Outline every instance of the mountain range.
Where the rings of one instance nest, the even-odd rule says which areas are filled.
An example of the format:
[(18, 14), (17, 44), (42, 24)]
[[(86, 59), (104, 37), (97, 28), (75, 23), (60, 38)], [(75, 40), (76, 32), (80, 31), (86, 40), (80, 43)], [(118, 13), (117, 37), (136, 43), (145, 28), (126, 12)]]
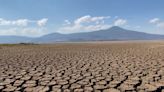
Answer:
[(34, 38), (19, 36), (0, 36), (0, 43), (47, 43), (64, 42), (81, 41), (105, 41), (126, 40), (162, 40), (164, 39), (164, 35), (152, 34), (141, 32), (124, 29), (116, 26), (114, 26), (110, 28), (105, 30), (101, 30), (90, 32), (77, 33), (67, 34), (53, 33), (41, 36), (41, 37)]

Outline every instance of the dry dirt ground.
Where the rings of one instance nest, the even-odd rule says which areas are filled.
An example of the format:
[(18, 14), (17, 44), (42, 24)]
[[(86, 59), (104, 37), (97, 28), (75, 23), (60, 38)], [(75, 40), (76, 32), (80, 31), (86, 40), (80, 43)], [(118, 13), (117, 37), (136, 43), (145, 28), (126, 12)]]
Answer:
[(164, 42), (101, 42), (95, 42), (93, 43), (63, 43), (47, 45), (0, 45), (0, 91), (3, 92), (13, 91), (18, 92), (22, 91), (44, 92), (164, 92)]

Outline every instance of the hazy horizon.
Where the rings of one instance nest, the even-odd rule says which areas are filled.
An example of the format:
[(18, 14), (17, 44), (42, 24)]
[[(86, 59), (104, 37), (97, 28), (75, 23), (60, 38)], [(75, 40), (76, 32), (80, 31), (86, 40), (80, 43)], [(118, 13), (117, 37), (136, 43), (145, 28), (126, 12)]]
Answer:
[(47, 35), (57, 34), (68, 35), (79, 33), (89, 33), (93, 32), (104, 31), (108, 30), (111, 31), (110, 29), (113, 27), (118, 27), (125, 30), (135, 32), (139, 32), (148, 34), (159, 35), (164, 35), (164, 34), (152, 33), (144, 32), (135, 30), (131, 30), (127, 29), (117, 26), (112, 26), (107, 29), (103, 29), (90, 31), (77, 32), (73, 33), (63, 33), (57, 32), (47, 33), (37, 36), (30, 36), (26, 35), (28, 36), (24, 35), (16, 35), (18, 34), (12, 35), (0, 35), (2, 37), (8, 37), (6, 36), (10, 37), (14, 36), (19, 37), (23, 37), (36, 38), (43, 37)]

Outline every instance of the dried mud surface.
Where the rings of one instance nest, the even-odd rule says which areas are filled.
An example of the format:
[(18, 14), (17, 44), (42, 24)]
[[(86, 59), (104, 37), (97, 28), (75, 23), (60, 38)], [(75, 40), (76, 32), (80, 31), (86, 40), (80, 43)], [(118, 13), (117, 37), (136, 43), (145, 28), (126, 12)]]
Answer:
[(0, 45), (0, 91), (3, 92), (20, 92), (24, 91), (29, 92), (164, 92), (164, 42), (121, 42), (111, 43), (105, 42), (103, 43), (62, 43), (50, 45), (14, 45), (12, 46)]

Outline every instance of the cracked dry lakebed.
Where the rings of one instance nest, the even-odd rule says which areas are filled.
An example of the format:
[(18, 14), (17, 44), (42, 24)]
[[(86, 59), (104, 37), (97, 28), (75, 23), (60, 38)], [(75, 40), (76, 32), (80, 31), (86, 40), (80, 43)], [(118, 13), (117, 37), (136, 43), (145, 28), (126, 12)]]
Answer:
[(102, 42), (64, 43), (49, 44), (29, 45), (0, 45), (0, 92), (164, 92), (164, 42), (160, 41), (156, 42), (150, 41), (121, 42)]

